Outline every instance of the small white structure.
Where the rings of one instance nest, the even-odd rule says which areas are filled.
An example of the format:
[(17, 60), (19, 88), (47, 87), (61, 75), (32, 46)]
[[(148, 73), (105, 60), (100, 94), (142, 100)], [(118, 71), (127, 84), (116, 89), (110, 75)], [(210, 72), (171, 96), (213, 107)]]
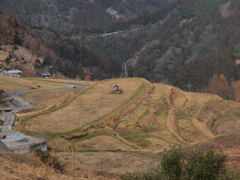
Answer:
[(4, 71), (1, 73), (0, 74), (1, 75), (8, 75), (12, 77), (20, 77), (22, 73), (22, 71), (18, 70), (10, 70), (8, 71)]
[(50, 76), (51, 75), (47, 73), (44, 73), (40, 75), (42, 76), (40, 77), (45, 78), (49, 78)]
[(22, 71), (18, 70), (10, 70), (6, 72), (10, 75), (8, 76), (16, 77), (20, 77), (22, 73)]

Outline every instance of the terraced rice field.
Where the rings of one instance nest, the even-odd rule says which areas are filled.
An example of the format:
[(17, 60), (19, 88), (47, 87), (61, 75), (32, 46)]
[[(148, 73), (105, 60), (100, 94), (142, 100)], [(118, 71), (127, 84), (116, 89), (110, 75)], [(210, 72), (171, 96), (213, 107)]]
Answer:
[[(95, 82), (86, 89), (40, 89), (36, 91), (25, 94), (23, 97), (29, 101), (34, 102), (42, 102), (32, 108), (17, 113), (20, 120), (13, 128), (21, 130), (28, 134), (36, 135), (40, 132), (45, 132), (47, 139), (49, 148), (55, 150), (57, 156), (71, 161), (67, 166), (72, 173), (81, 173), (81, 177), (86, 175), (91, 179), (92, 173), (86, 171), (82, 176), (82, 169), (94, 170), (93, 172), (104, 173), (109, 172), (121, 174), (127, 171), (133, 172), (137, 170), (147, 170), (147, 168), (156, 167), (158, 162), (160, 162), (159, 153), (174, 146), (180, 146), (187, 149), (215, 147), (222, 150), (229, 155), (230, 162), (228, 166), (239, 169), (239, 157), (240, 107), (239, 103), (224, 100), (216, 95), (211, 94), (191, 93), (185, 92), (175, 87), (161, 84), (153, 84), (143, 79), (137, 78), (124, 78), (120, 79), (111, 79), (100, 82)], [(45, 87), (50, 87), (74, 84), (73, 81), (50, 79), (33, 79), (35, 83), (25, 78), (19, 87), (20, 89), (29, 88), (29, 85), (42, 83), (40, 84)], [(111, 94), (110, 92), (116, 84), (123, 90), (123, 94)], [(76, 81), (75, 84), (83, 85), (84, 82)], [(75, 169), (81, 167), (81, 172)], [(93, 177), (99, 177), (99, 174)], [(107, 176), (106, 180), (111, 176)]]
[[(87, 137), (76, 139), (72, 141), (67, 141), (77, 150), (116, 150), (120, 149), (125, 151), (142, 150), (161, 151), (172, 146), (186, 146), (206, 141), (219, 135), (224, 134), (237, 133), (240, 129), (240, 107), (238, 103), (226, 101), (215, 95), (209, 94), (191, 93), (185, 92), (175, 87), (161, 84), (152, 84), (143, 79), (135, 78), (123, 78), (121, 79), (113, 79), (100, 82), (83, 91), (76, 94), (74, 99), (58, 109), (42, 114), (36, 115), (23, 121), (25, 130), (31, 132), (46, 132), (50, 135), (59, 136), (70, 136), (75, 134), (88, 133)], [(124, 94), (111, 94), (110, 92), (116, 84), (123, 90)]]
[[(120, 87), (124, 89), (124, 93), (120, 95), (118, 94), (112, 94), (110, 93), (116, 83), (115, 81), (111, 80), (107, 80), (97, 84), (88, 89), (82, 93), (82, 92), (68, 105), (62, 108), (52, 112), (35, 117), (28, 121), (26, 125), (26, 130), (34, 131), (57, 132), (66, 132), (73, 131), (77, 129), (81, 129), (96, 122), (100, 121), (105, 118), (106, 114), (110, 116), (122, 109), (124, 105), (135, 99), (145, 90), (145, 86), (149, 86), (151, 84), (146, 81), (141, 79), (121, 79), (117, 82)], [(127, 85), (131, 83), (131, 86)]]

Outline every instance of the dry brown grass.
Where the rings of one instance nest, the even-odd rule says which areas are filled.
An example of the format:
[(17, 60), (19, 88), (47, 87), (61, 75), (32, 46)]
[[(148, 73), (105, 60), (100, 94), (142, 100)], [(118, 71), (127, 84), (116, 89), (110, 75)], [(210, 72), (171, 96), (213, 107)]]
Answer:
[(217, 131), (218, 134), (228, 134), (239, 133), (240, 131), (240, 119), (237, 121), (228, 121), (223, 123), (218, 126)]
[[(120, 121), (127, 116), (135, 111), (142, 105), (148, 102), (148, 101), (153, 90), (153, 84), (152, 84), (147, 81), (143, 79), (137, 79), (141, 81), (141, 85), (135, 93), (134, 96), (134, 100), (132, 97), (129, 102), (120, 108), (110, 117), (105, 118), (106, 120), (104, 126), (102, 125), (98, 125), (101, 127), (105, 127), (107, 126), (111, 128), (113, 127)], [(110, 120), (107, 120), (108, 119)]]
[(180, 135), (179, 137), (177, 126), (176, 127), (177, 113), (178, 113), (175, 109), (171, 109), (168, 114), (168, 115), (166, 119), (166, 126), (170, 133), (179, 141), (183, 143), (186, 143), (186, 141), (184, 141), (184, 140)]
[(213, 94), (201, 93), (197, 93), (191, 92), (186, 94), (188, 94), (188, 95), (195, 99), (196, 103), (201, 105), (207, 102), (212, 99), (214, 95)]
[[(45, 113), (50, 111), (61, 107), (69, 102), (76, 96), (76, 92), (74, 91), (72, 91), (59, 98), (57, 98), (51, 99), (43, 103), (41, 103), (29, 109), (23, 110), (19, 112), (16, 113), (17, 117), (21, 120), (28, 117), (34, 116), (38, 114)], [(20, 126), (23, 124), (18, 124), (18, 122), (15, 127), (17, 129), (23, 129), (25, 128)], [(36, 126), (38, 125), (36, 124), (35, 124)]]
[[(209, 146), (210, 145), (222, 150), (229, 155), (231, 164), (228, 165), (239, 169), (240, 156), (239, 149), (240, 139), (240, 135), (222, 136), (217, 136), (216, 134), (222, 134), (239, 132), (240, 122), (240, 106), (238, 103), (226, 101), (214, 95), (184, 92), (177, 88), (165, 85), (155, 84), (155, 89), (151, 95), (153, 85), (143, 79), (115, 79), (103, 81), (77, 95), (72, 92), (64, 98), (53, 99), (45, 102), (24, 113), (18, 113), (24, 117), (28, 117), (31, 115), (36, 115), (40, 112), (47, 112), (55, 108), (61, 108), (53, 112), (35, 117), (26, 122), (26, 130), (57, 132), (68, 132), (76, 129), (79, 127), (89, 135), (81, 139), (68, 141), (58, 136), (54, 136), (53, 140), (49, 139), (49, 145), (52, 149), (59, 150), (65, 150), (70, 152), (59, 153), (56, 155), (66, 160), (66, 174), (61, 177), (78, 179), (118, 179), (120, 174), (127, 172), (144, 171), (152, 167), (156, 167), (159, 162), (154, 155), (148, 152), (158, 152), (168, 148), (172, 145), (180, 145), (189, 148), (196, 145)], [(50, 169), (44, 171), (43, 167), (40, 165), (32, 170), (36, 174), (41, 168), (41, 177), (52, 179), (58, 177), (56, 173)], [(108, 94), (117, 83), (124, 92), (123, 94)], [(32, 97), (34, 100), (45, 95), (40, 90), (38, 95)], [(121, 150), (121, 152), (102, 152), (105, 150)], [(214, 134), (211, 124), (215, 118), (214, 125), (216, 133)], [(89, 150), (99, 150), (99, 152), (82, 152)], [(64, 106), (75, 97), (76, 97), (68, 106)], [(80, 152), (71, 152), (71, 150), (84, 150)], [(132, 113), (132, 115), (124, 119), (122, 118)], [(115, 129), (113, 125), (117, 125)], [(26, 177), (31, 177), (26, 174)], [(78, 133), (74, 131), (72, 133)]]
[[(78, 167), (83, 170), (81, 172), (77, 171), (73, 172), (73, 174), (78, 173), (82, 173), (78, 175), (80, 178), (84, 174), (90, 179), (98, 179), (103, 178), (102, 176), (112, 173), (116, 175), (114, 179), (119, 179), (117, 175), (123, 174), (127, 172), (146, 171), (147, 169), (156, 168), (159, 163), (159, 156), (149, 153), (129, 152), (90, 152), (74, 153), (64, 152), (62, 153), (58, 153), (57, 156), (65, 158), (75, 162), (75, 167)], [(103, 173), (99, 173), (97, 177), (94, 171), (96, 172), (100, 171)], [(113, 179), (109, 176), (104, 179)], [(71, 169), (71, 164), (69, 164), (69, 169)]]
[(49, 139), (47, 143), (48, 143), (48, 148), (50, 148), (52, 150), (71, 150), (72, 148), (72, 144), (68, 141), (61, 137), (57, 136), (55, 138), (55, 136), (51, 138), (49, 138)]
[(0, 76), (0, 89), (2, 89), (6, 92), (9, 92), (18, 90), (33, 89), (37, 88), (37, 85), (31, 81), (26, 80), (26, 79), (14, 77), (4, 76)]
[(147, 110), (147, 106), (143, 106), (142, 108), (137, 111), (127, 118), (122, 121), (114, 130), (116, 132), (123, 134), (130, 134), (137, 133), (137, 129), (139, 129), (139, 122), (146, 112)]
[(9, 55), (6, 53), (0, 52), (0, 61), (5, 61), (5, 60)]
[(157, 136), (155, 137), (159, 137), (166, 140), (169, 144), (180, 144), (180, 142), (171, 134), (166, 125), (166, 117), (168, 117), (164, 114), (160, 114), (162, 115), (159, 115), (154, 123), (150, 132), (150, 135)]
[(178, 125), (178, 131), (180, 136), (187, 142), (195, 142), (202, 141), (206, 139), (206, 136), (205, 136), (198, 131), (194, 126), (191, 121), (192, 120), (183, 119), (179, 119), (177, 123)]
[(81, 80), (67, 79), (48, 78), (26, 78), (26, 79), (31, 81), (42, 86), (42, 87), (47, 88), (53, 87), (66, 85), (71, 84), (73, 84), (85, 86), (90, 86), (96, 84), (96, 82), (94, 81), (85, 81)]
[(107, 136), (102, 135), (89, 139), (81, 141), (75, 144), (75, 147), (79, 150), (89, 150), (93, 149), (98, 150), (132, 150), (132, 148), (124, 144), (118, 140), (110, 136)]
[[(215, 137), (211, 129), (209, 129), (209, 120), (211, 123), (211, 118), (216, 118), (221, 119), (223, 115), (227, 117), (230, 112), (235, 112), (231, 114), (235, 122), (228, 122), (226, 117), (224, 120), (226, 123), (219, 124), (219, 131), (227, 133), (229, 131), (224, 128), (228, 124), (231, 126), (235, 126), (236, 132), (238, 129), (238, 117), (240, 118), (236, 108), (235, 110), (231, 109), (229, 104), (218, 97), (210, 94), (192, 93), (183, 92), (183, 91), (177, 88), (170, 86), (155, 84), (155, 89), (153, 94), (152, 94), (149, 102), (145, 104), (142, 108), (135, 112), (130, 116), (119, 123), (117, 127), (114, 131), (127, 135), (137, 133), (140, 135), (149, 132), (149, 135), (155, 136), (161, 138), (169, 144), (181, 144), (201, 142), (207, 138)], [(145, 149), (151, 149), (151, 144), (145, 142)], [(206, 120), (202, 121), (198, 117), (202, 117)], [(144, 107), (144, 112), (149, 112), (143, 115), (143, 108)], [(182, 118), (185, 116), (188, 120)], [(221, 130), (222, 126), (225, 131)], [(218, 122), (224, 121), (222, 120)]]
[(68, 89), (54, 89), (46, 90), (48, 89), (44, 90), (43, 90), (31, 92), (24, 95), (24, 99), (27, 101), (32, 102), (45, 102), (51, 99), (60, 98), (63, 96), (67, 95), (71, 93), (73, 93)]
[(167, 85), (167, 89), (164, 95), (164, 97), (166, 101), (169, 106), (173, 106), (173, 97), (175, 96), (175, 92), (173, 88), (174, 87), (168, 86)]
[[(205, 139), (215, 137), (211, 129), (209, 129), (209, 120), (211, 123), (211, 118), (216, 118), (221, 119), (223, 115), (229, 117), (227, 114), (234, 111), (233, 115), (235, 121), (230, 123), (230, 122), (220, 124), (219, 126), (221, 133), (225, 133), (229, 132), (225, 126), (226, 125), (235, 126), (236, 131), (238, 131), (238, 117), (240, 117), (236, 110), (230, 109), (230, 104), (216, 96), (210, 94), (192, 93), (183, 92), (183, 91), (177, 88), (170, 86), (155, 84), (155, 88), (154, 93), (150, 96), (150, 100), (148, 103), (144, 103), (143, 107), (118, 123), (114, 131), (124, 135), (131, 134), (138, 134), (140, 135), (139, 139), (145, 134), (149, 132), (149, 135), (155, 136), (163, 139), (166, 144), (179, 144), (194, 143), (204, 141)], [(146, 143), (142, 142), (144, 145), (144, 149), (151, 149), (152, 147), (151, 143)], [(201, 122), (200, 116), (205, 120)], [(188, 120), (181, 118), (185, 116)], [(222, 126), (225, 131), (221, 130)], [(227, 117), (223, 120), (226, 121)], [(140, 140), (138, 142), (141, 144)]]
[(181, 93), (177, 93), (177, 95), (175, 96), (173, 104), (174, 104), (174, 107), (179, 108), (184, 106), (186, 102), (187, 98)]
[(0, 162), (1, 160), (0, 169), (0, 175), (1, 179), (6, 180), (20, 180), (24, 179), (29, 180), (49, 179), (55, 180), (59, 179), (60, 180), (71, 180), (75, 179), (73, 177), (69, 175), (56, 173), (51, 167), (47, 167), (38, 160), (40, 159), (36, 158), (33, 154), (25, 154), (5, 153), (1, 153), (0, 156)]
[[(221, 98), (217, 96), (214, 96), (212, 99), (202, 105), (199, 109), (195, 117), (199, 122), (196, 123), (199, 125), (200, 125), (202, 130), (201, 132), (204, 134), (208, 134), (213, 133), (214, 125), (216, 123), (217, 123), (221, 122), (222, 118), (223, 112), (230, 107), (230, 106), (231, 105)], [(199, 127), (198, 129), (200, 129)], [(201, 125), (200, 124), (201, 122)]]
[(170, 143), (164, 140), (163, 140), (156, 138), (146, 138), (146, 140), (147, 140), (151, 143), (148, 147), (149, 151), (150, 150), (156, 151), (155, 150), (159, 151), (167, 149), (169, 149), (171, 145)]
[(147, 133), (150, 125), (154, 120), (158, 113), (157, 109), (156, 109), (152, 107), (149, 108), (149, 113), (140, 120), (139, 121), (138, 123), (141, 128), (141, 131), (145, 133)]
[(49, 78), (51, 79), (41, 79), (44, 81), (49, 81), (68, 84), (73, 84), (85, 86), (89, 86), (93, 85), (97, 83), (96, 81), (88, 81), (82, 80), (66, 79), (53, 79)]
[(156, 102), (160, 100), (161, 100), (161, 97), (162, 99), (164, 94), (165, 94), (167, 87), (167, 86), (162, 85), (158, 84), (154, 84), (154, 91), (152, 95), (151, 96), (151, 100), (152, 102), (156, 101)]
[[(58, 132), (68, 132), (97, 120), (100, 117), (109, 113), (114, 109), (120, 106), (135, 94), (138, 89), (142, 84), (142, 81), (139, 79), (125, 79), (109, 80), (99, 83), (92, 88), (89, 89), (79, 96), (68, 106), (54, 112), (36, 117), (32, 119), (27, 123), (26, 128), (28, 130), (35, 131)], [(116, 83), (123, 89), (124, 93), (122, 94), (111, 94), (109, 93), (113, 88)]]

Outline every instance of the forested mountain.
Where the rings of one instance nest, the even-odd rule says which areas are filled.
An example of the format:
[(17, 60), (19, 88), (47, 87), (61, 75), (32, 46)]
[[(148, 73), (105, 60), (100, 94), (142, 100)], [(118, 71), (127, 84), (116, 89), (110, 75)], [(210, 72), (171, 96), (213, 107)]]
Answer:
[[(98, 73), (92, 74), (92, 78), (107, 78), (119, 76), (123, 71), (124, 64), (127, 63), (127, 71), (129, 76), (136, 76), (143, 77), (155, 82), (166, 82), (186, 90), (190, 90), (208, 92), (212, 92), (213, 86), (220, 87), (216, 89), (223, 89), (218, 94), (224, 97), (233, 91), (232, 85), (239, 79), (240, 72), (238, 67), (240, 56), (240, 45), (239, 41), (240, 37), (240, 0), (205, 0), (199, 1), (191, 0), (161, 1), (114, 0), (76, 1), (47, 0), (31, 1), (24, 0), (12, 1), (2, 1), (0, 0), (1, 4), (9, 8), (13, 15), (17, 16), (25, 22), (38, 27), (42, 26), (55, 28), (59, 31), (68, 29), (70, 31), (64, 35), (65, 42), (60, 43), (56, 35), (56, 39), (52, 40), (50, 46), (46, 36), (45, 42), (50, 48), (55, 50), (63, 60), (64, 64), (61, 72), (73, 78), (75, 71), (67, 71), (66, 68), (75, 67), (74, 63), (79, 63), (84, 67), (98, 67)], [(87, 47), (89, 52), (94, 52), (94, 58), (84, 58), (78, 53), (80, 52), (73, 44), (70, 48), (60, 48), (59, 44), (71, 43), (74, 44), (81, 44), (83, 48)], [(35, 27), (34, 33), (38, 32), (44, 38), (46, 33), (42, 33), (48, 29)], [(118, 16), (120, 11), (119, 8), (120, 4), (123, 8), (125, 16)], [(145, 4), (148, 11), (141, 10), (140, 5)], [(94, 72), (85, 68), (85, 72)], [(132, 6), (132, 11), (128, 15), (129, 9)], [(61, 37), (58, 32), (51, 32)], [(156, 9), (148, 8), (155, 5)], [(157, 11), (160, 6), (165, 8)], [(151, 14), (146, 14), (151, 11), (156, 11)], [(140, 16), (134, 19), (129, 18)], [(24, 2), (24, 6), (20, 4)], [(69, 17), (69, 13), (73, 15)]]
[(70, 31), (76, 32), (89, 31), (101, 31), (97, 28), (104, 28), (114, 22), (122, 21), (139, 17), (139, 16), (152, 13), (170, 4), (174, 0), (66, 0), (16, 0), (0, 0), (0, 5), (4, 6), (10, 9), (13, 16), (20, 19), (24, 22), (30, 25), (35, 26), (40, 26), (49, 27), (56, 30), (57, 29), (69, 32)]
[(133, 76), (137, 76), (144, 77), (152, 81), (157, 82), (166, 81), (183, 89), (189, 89), (197, 91), (204, 91), (209, 85), (211, 78), (220, 79), (220, 75), (224, 75), (229, 83), (238, 80), (240, 74), (239, 67), (236, 63), (240, 56), (240, 45), (239, 41), (240, 37), (240, 8), (240, 0), (204, 0), (200, 1), (190, 0), (178, 0), (163, 10), (150, 15), (143, 16), (137, 19), (121, 23), (116, 23), (111, 29), (111, 31), (118, 31), (118, 33), (106, 34), (102, 36), (97, 36), (89, 38), (83, 37), (81, 43), (91, 48), (102, 57), (110, 56), (115, 58), (120, 62), (128, 62), (129, 70)]
[[(60, 73), (68, 77), (74, 78), (78, 77), (85, 78), (85, 76), (90, 76), (95, 79), (102, 79), (106, 78), (106, 70), (109, 64), (114, 64), (114, 67), (118, 67), (119, 63), (112, 59), (102, 59), (95, 53), (65, 36), (52, 30), (44, 28), (33, 28), (18, 21), (10, 16), (3, 13), (6, 9), (0, 9), (0, 39), (1, 49), (10, 55), (4, 61), (0, 61), (0, 68), (7, 69), (17, 68), (23, 70), (25, 74), (29, 74), (33, 75), (33, 72), (40, 72), (43, 70), (48, 71), (51, 73)], [(113, 76), (119, 76), (119, 67), (117, 70), (113, 68), (107, 71), (109, 73)]]

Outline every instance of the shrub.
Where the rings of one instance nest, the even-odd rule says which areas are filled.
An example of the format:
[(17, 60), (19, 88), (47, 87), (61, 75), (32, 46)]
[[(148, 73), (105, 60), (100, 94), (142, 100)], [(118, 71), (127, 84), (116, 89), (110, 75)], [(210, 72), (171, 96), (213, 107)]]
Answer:
[(187, 160), (184, 171), (185, 171), (186, 177), (188, 179), (204, 180), (206, 179), (211, 180), (215, 180), (216, 179), (226, 172), (225, 165), (225, 161), (226, 163), (227, 156), (225, 155), (221, 152), (218, 153), (211, 149), (205, 154), (201, 151), (198, 151), (192, 152)]
[(162, 160), (159, 166), (159, 168), (161, 172), (167, 179), (171, 180), (180, 179), (181, 176), (183, 172), (183, 154), (181, 150), (179, 149), (174, 149), (167, 152), (162, 155)]
[(190, 153), (185, 153), (180, 149), (173, 148), (172, 150), (166, 151), (162, 155), (162, 159), (157, 169), (143, 173), (141, 172), (131, 173), (127, 173), (121, 176), (121, 179), (126, 180), (234, 180), (239, 179), (234, 173), (230, 173), (226, 168), (225, 163), (228, 157), (224, 153), (220, 152), (216, 152), (215, 150), (211, 149), (205, 152), (200, 150), (193, 151)]
[(10, 60), (11, 60), (8, 56), (5, 60), (6, 64), (10, 64)]

